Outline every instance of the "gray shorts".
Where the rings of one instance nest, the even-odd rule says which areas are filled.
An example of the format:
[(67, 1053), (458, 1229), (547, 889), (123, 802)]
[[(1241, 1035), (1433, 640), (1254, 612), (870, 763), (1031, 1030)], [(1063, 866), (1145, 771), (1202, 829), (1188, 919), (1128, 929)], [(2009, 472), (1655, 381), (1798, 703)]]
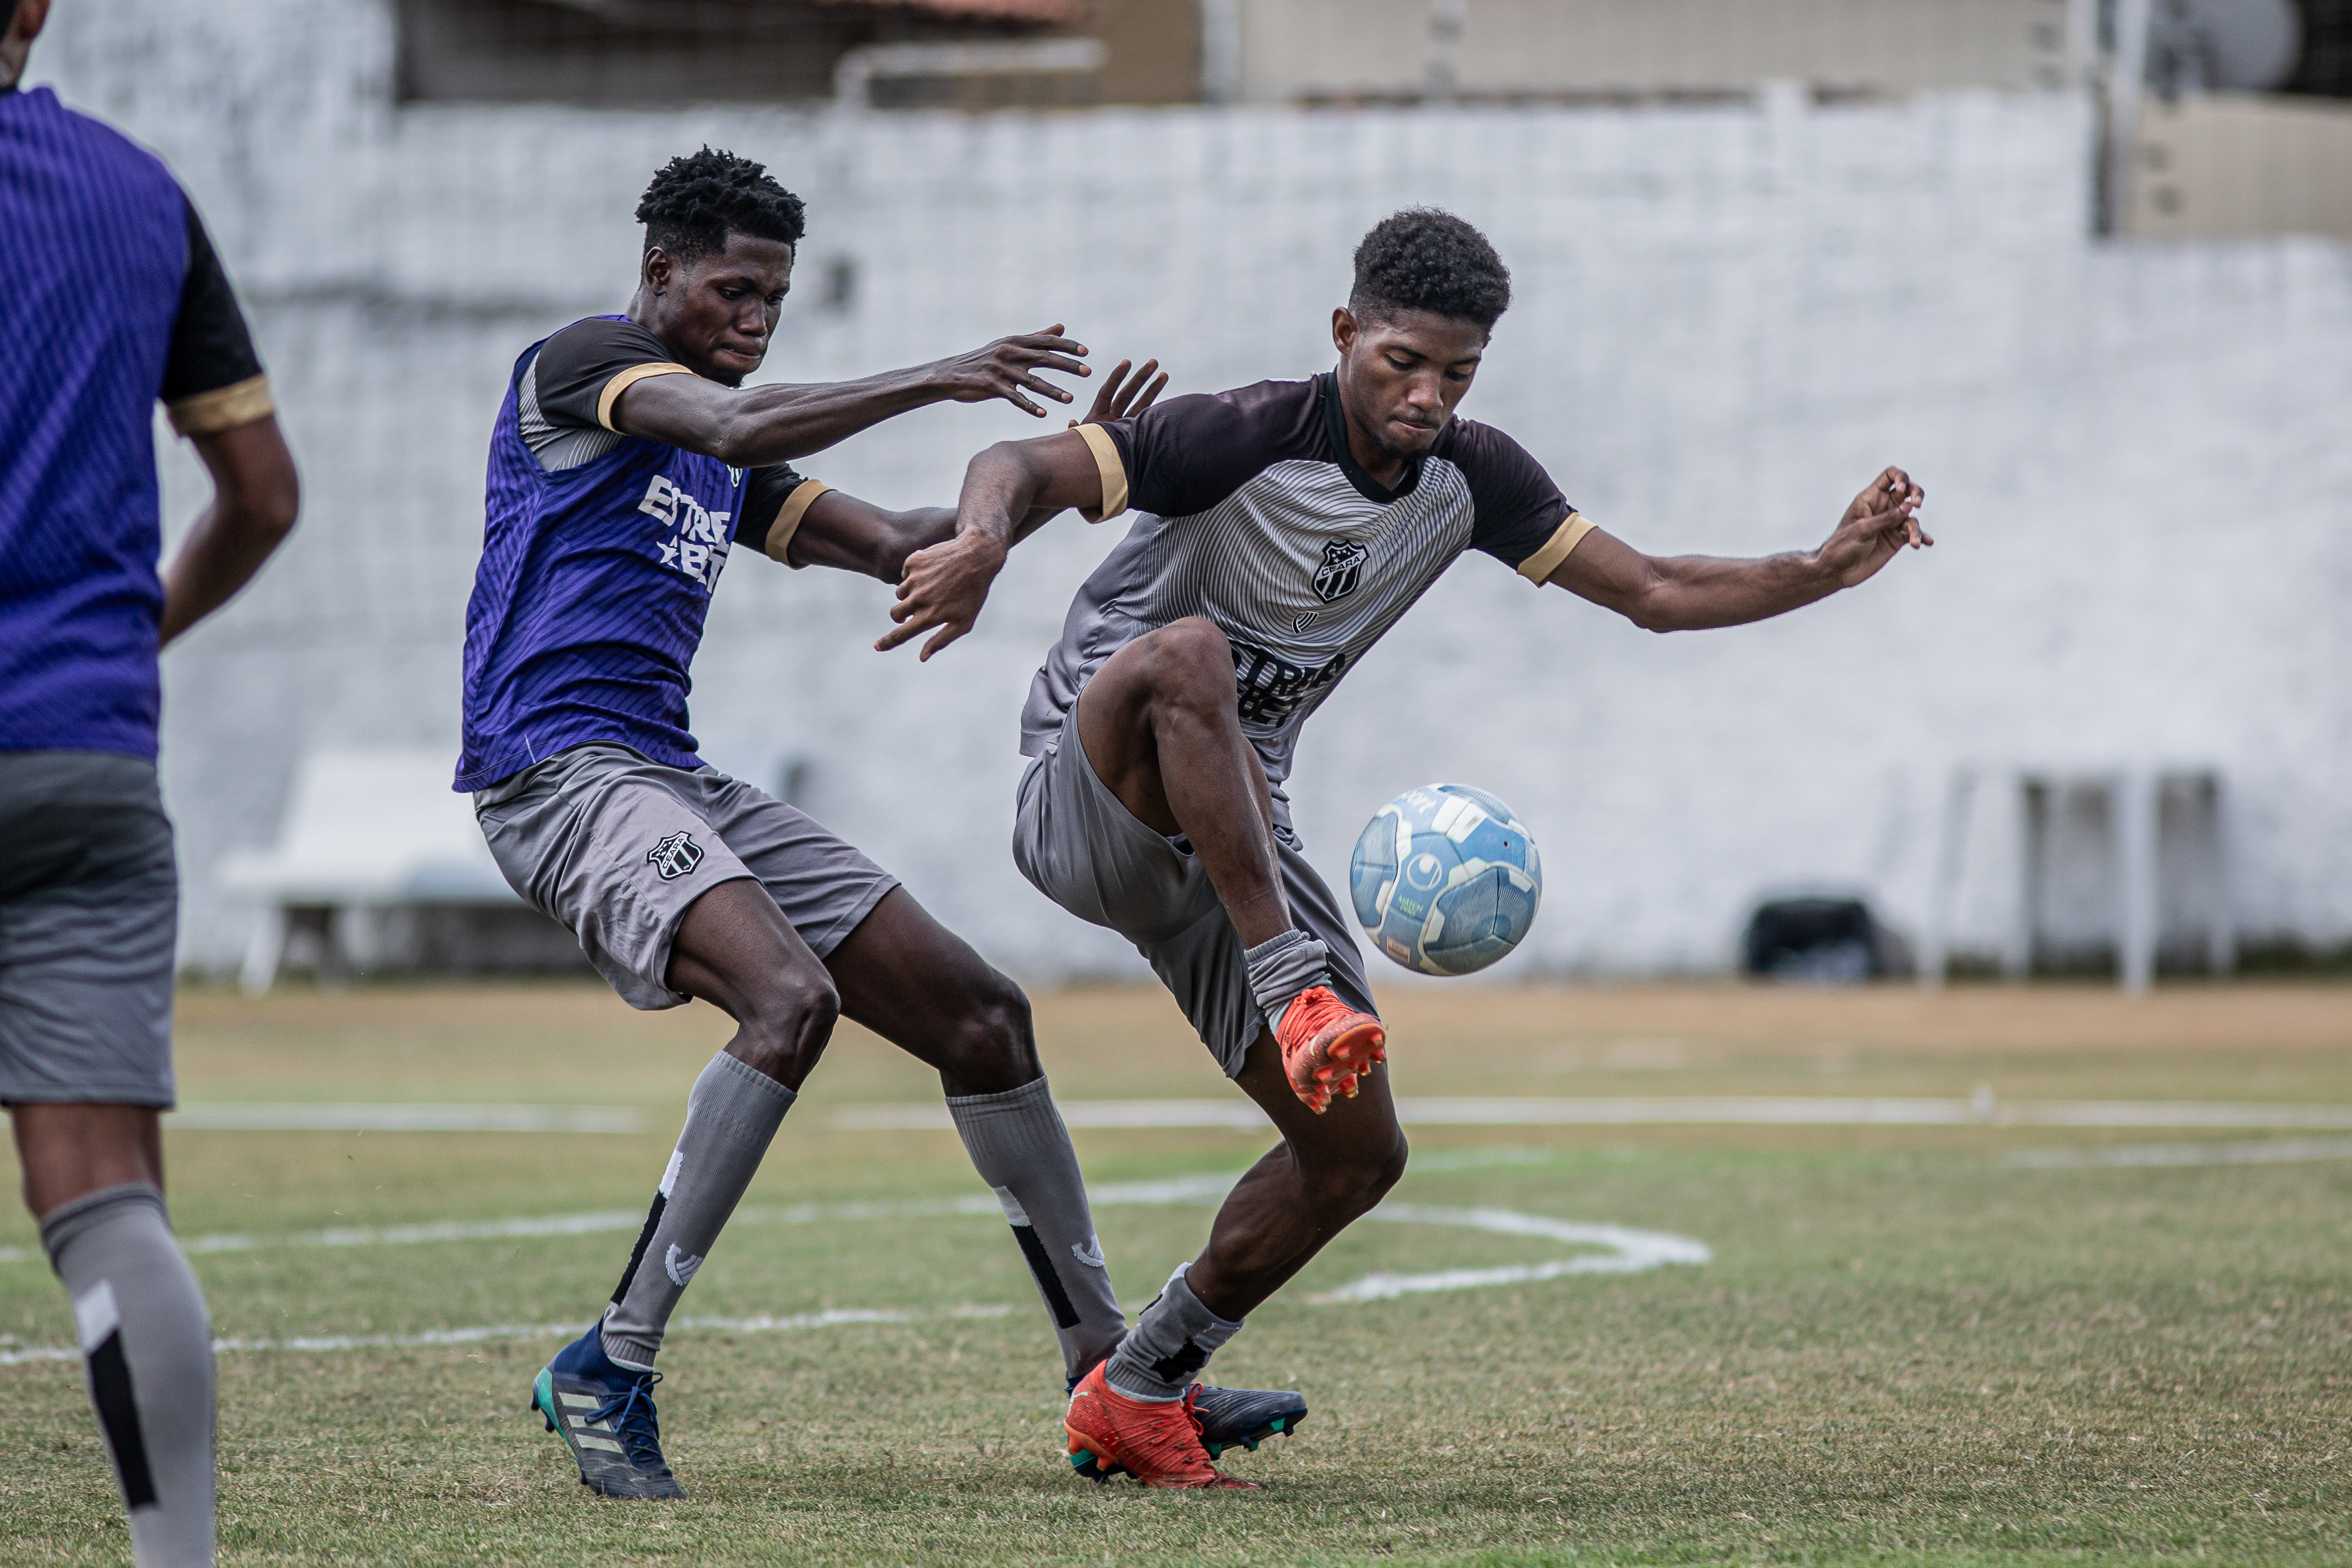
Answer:
[(474, 794), (478, 819), (502, 874), (524, 899), (572, 931), (592, 963), (632, 1007), (656, 1010), (688, 1001), (666, 985), (675, 933), (689, 904), (711, 888), (736, 879), (758, 879), (812, 951), (823, 958), (851, 933), (898, 883), (896, 879), (800, 810), (709, 767), (689, 770), (660, 765), (618, 745), (591, 744), (572, 747)]
[(0, 1103), (47, 1103), (171, 1106), (175, 1103), (170, 1033), (179, 898), (172, 826), (162, 807), (155, 765), (142, 758), (93, 751), (0, 752)]
[[(1022, 873), (1045, 894), (1082, 920), (1114, 930), (1134, 944), (1165, 984), (1229, 1077), (1238, 1074), (1265, 1024), (1248, 981), (1240, 940), (1196, 855), (1138, 821), (1097, 776), (1082, 749), (1074, 702), (1054, 747), (1031, 764), (1019, 787), (1013, 854)], [(1288, 828), (1276, 827), (1276, 849), (1293, 922), (1329, 948), (1332, 988), (1351, 1008), (1374, 1011), (1351, 927), (1337, 899), (1305, 858)]]

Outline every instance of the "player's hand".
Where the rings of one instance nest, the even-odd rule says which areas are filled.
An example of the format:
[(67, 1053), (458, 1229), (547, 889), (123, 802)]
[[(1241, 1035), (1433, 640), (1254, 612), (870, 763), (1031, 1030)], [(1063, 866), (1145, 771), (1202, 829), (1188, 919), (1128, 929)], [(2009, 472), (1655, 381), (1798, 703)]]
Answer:
[(1006, 555), (1006, 545), (986, 532), (972, 529), (908, 556), (890, 614), (898, 627), (876, 643), (877, 651), (888, 651), (932, 629), (939, 629), (919, 653), (921, 663), (971, 630)]
[(1002, 398), (1034, 416), (1044, 417), (1045, 411), (1023, 394), (1031, 391), (1063, 404), (1074, 401), (1071, 393), (1040, 378), (1037, 371), (1049, 370), (1087, 377), (1092, 372), (1081, 361), (1089, 352), (1085, 345), (1063, 336), (1063, 324), (1054, 324), (1034, 334), (1005, 338), (970, 353), (940, 361), (930, 368), (934, 382), (953, 401), (971, 402)]
[(1824, 568), (1833, 573), (1842, 587), (1852, 587), (1872, 577), (1902, 549), (1930, 548), (1936, 542), (1921, 527), (1916, 515), (1926, 493), (1902, 469), (1890, 467), (1856, 497), (1819, 554)]
[(1097, 392), (1090, 410), (1083, 422), (1073, 418), (1068, 424), (1073, 430), (1082, 423), (1104, 423), (1142, 413), (1154, 402), (1170, 380), (1167, 372), (1161, 371), (1154, 381), (1153, 372), (1159, 370), (1159, 361), (1151, 358), (1136, 372), (1131, 382), (1127, 380), (1132, 361), (1121, 360)]

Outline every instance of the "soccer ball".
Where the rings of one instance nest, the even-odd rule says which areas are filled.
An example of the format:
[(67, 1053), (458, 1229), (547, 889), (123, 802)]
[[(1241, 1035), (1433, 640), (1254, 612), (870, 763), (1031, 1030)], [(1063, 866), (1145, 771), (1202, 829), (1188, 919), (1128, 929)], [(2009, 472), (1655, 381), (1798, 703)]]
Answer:
[(1540, 901), (1541, 870), (1536, 845), (1508, 807), (1493, 795), (1466, 786), (1440, 783), (1409, 790), (1376, 813), (1359, 838), (1349, 864), (1351, 894), (1357, 917), (1379, 949), (1402, 967), (1438, 976), (1464, 975), (1487, 967), (1515, 948), (1529, 929)]

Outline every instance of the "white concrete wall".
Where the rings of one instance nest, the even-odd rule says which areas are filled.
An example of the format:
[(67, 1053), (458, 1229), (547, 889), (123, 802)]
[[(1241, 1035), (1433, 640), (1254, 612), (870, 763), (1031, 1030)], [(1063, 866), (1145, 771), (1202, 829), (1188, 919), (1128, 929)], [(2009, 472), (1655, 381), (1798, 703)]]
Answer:
[[(1337, 882), (1357, 826), (1399, 789), (1443, 777), (1496, 789), (1538, 835), (1551, 878), (1530, 951), (1500, 973), (1715, 968), (1759, 889), (1801, 881), (1856, 884), (1915, 928), (1924, 907), (1936, 801), (1956, 760), (2214, 759), (2237, 789), (2242, 925), (2323, 943), (2352, 936), (2352, 253), (2315, 242), (2184, 248), (2095, 247), (2085, 237), (2088, 116), (2066, 98), (1956, 97), (1838, 110), (1304, 114), (1276, 110), (867, 120), (860, 130), (740, 110), (629, 114), (389, 106), (389, 26), (374, 0), (242, 0), (205, 7), (65, 0), (32, 71), (163, 151), (205, 206), (250, 304), (310, 484), (303, 531), (259, 586), (168, 660), (167, 780), (183, 831), (191, 958), (232, 956), (246, 927), (213, 880), (224, 852), (268, 839), (297, 756), (320, 743), (453, 743), (462, 612), (479, 538), (482, 455), (507, 368), (526, 343), (578, 315), (625, 302), (635, 256), (633, 201), (657, 162), (707, 141), (764, 159), (811, 204), (803, 280), (846, 257), (858, 272), (847, 309), (790, 303), (772, 372), (809, 380), (873, 371), (1063, 319), (1105, 356), (1161, 354), (1185, 391), (1318, 371), (1361, 229), (1403, 203), (1439, 202), (1485, 225), (1516, 271), (1518, 291), (1468, 409), (1527, 443), (1590, 516), (1651, 549), (1758, 552), (1811, 545), (1880, 465), (1903, 462), (1926, 482), (1939, 547), (1852, 595), (1762, 628), (1659, 639), (1469, 557), (1340, 691), (1307, 734), (1295, 784), (1310, 852)], [(719, 591), (693, 706), (711, 758), (759, 779), (808, 758), (812, 804), (1000, 962), (1033, 977), (1136, 967), (1116, 939), (1075, 924), (1023, 883), (1006, 856), (1018, 703), (1075, 585), (1113, 539), (1066, 522), (1019, 551), (976, 635), (929, 666), (870, 653), (888, 596), (879, 584), (738, 560)], [(898, 421), (809, 462), (813, 473), (888, 505), (943, 501), (979, 445), (1036, 427), (1009, 411), (948, 406)], [(2000, 821), (1988, 815), (1960, 936), (1990, 947), (2004, 921)], [(202, 495), (184, 453), (167, 465), (175, 518)]]

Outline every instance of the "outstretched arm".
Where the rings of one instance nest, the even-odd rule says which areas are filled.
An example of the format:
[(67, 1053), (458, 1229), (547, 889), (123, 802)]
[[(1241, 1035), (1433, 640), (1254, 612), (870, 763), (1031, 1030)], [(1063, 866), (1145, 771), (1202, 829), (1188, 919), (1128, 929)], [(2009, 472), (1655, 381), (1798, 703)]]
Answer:
[(1069, 507), (1098, 511), (1105, 498), (1103, 479), (1092, 446), (1076, 431), (1030, 440), (1001, 443), (976, 455), (968, 467), (953, 537), (909, 559), (891, 615), (898, 626), (876, 643), (877, 651), (890, 650), (933, 628), (939, 629), (919, 652), (923, 661), (971, 631), (1012, 543), (1029, 530), (1015, 526), (1042, 511), (1047, 517)]
[[(955, 538), (957, 513), (953, 508), (925, 508), (892, 513), (840, 492), (828, 490), (808, 507), (785, 549), (784, 561), (794, 568), (819, 565), (854, 571), (895, 583), (902, 581), (909, 556)], [(1084, 423), (1099, 423), (1139, 414), (1151, 405), (1169, 380), (1165, 371), (1153, 378), (1159, 361), (1150, 359), (1129, 379), (1133, 361), (1122, 360), (1106, 376)], [(1015, 544), (1051, 520), (1061, 507), (1033, 506), (1010, 535)]]
[(1068, 403), (1073, 394), (1039, 378), (1046, 369), (1087, 377), (1086, 347), (1063, 336), (1057, 323), (1040, 333), (1007, 338), (975, 350), (929, 364), (845, 382), (735, 388), (693, 374), (647, 374), (622, 390), (612, 406), (610, 423), (624, 433), (694, 451), (741, 468), (774, 465), (815, 453), (894, 416), (941, 401), (973, 402), (1000, 398), (1039, 418), (1045, 413), (1025, 392)]
[(1873, 576), (1901, 549), (1933, 546), (1916, 517), (1925, 494), (1904, 471), (1891, 467), (1856, 497), (1828, 540), (1816, 550), (1748, 559), (1700, 557), (1655, 558), (1645, 555), (1595, 528), (1545, 580), (1621, 614), (1647, 630), (1664, 632), (1724, 627), (1764, 620), (1819, 601)]
[[(922, 662), (971, 630), (1010, 548), (1069, 507), (1099, 514), (1105, 497), (1104, 476), (1093, 445), (1078, 431), (1076, 420), (1069, 433), (996, 444), (971, 461), (952, 528), (906, 559), (892, 619), (899, 624), (875, 645), (887, 652), (935, 627), (940, 629), (918, 654)], [(1169, 380), (1150, 360), (1127, 382), (1129, 361), (1121, 361), (1098, 392), (1085, 423), (1095, 424), (1139, 414), (1150, 406)]]

